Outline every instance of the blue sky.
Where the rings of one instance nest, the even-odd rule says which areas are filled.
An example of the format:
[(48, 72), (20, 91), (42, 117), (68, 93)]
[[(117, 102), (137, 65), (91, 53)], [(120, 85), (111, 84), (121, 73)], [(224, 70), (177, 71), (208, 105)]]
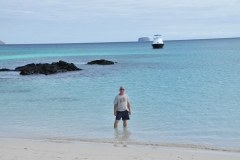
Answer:
[(194, 39), (217, 38), (240, 37), (240, 0), (210, 0), (206, 1), (198, 0), (170, 0), (166, 1), (156, 0), (102, 0), (72, 0), (70, 1), (64, 0), (0, 0), (0, 40), (8, 44), (21, 44), (44, 43), (77, 43), (100, 42), (112, 42), (135, 41), (140, 37), (148, 37), (151, 39), (154, 34), (161, 34), (164, 40)]

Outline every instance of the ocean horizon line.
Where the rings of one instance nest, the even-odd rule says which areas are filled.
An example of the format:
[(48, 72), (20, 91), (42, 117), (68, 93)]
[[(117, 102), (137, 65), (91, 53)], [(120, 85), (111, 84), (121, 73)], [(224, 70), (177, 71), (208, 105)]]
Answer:
[[(70, 43), (72, 42), (66, 43), (8, 43), (10, 44), (6, 43), (4, 45), (0, 45), (0, 46), (11, 45), (50, 45), (67, 44), (96, 44), (113, 43), (139, 43), (152, 42), (154, 41), (137, 42), (139, 41), (116, 41), (114, 42), (84, 42), (76, 43), (78, 42), (74, 43), (76, 42)], [(227, 37), (223, 38), (208, 38), (192, 39), (180, 39), (172, 40), (174, 39), (164, 40), (164, 42), (175, 41), (189, 41), (206, 40), (210, 40), (227, 39), (236, 39), (240, 38), (240, 37)]]

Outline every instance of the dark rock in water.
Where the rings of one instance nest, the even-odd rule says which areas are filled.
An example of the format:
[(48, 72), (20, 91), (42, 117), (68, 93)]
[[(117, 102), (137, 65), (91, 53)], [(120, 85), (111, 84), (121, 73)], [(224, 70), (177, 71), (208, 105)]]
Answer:
[(147, 37), (142, 37), (138, 39), (138, 42), (146, 42), (151, 40)]
[(0, 70), (1, 71), (14, 71), (7, 68), (3, 68), (1, 69)]
[(114, 64), (114, 62), (102, 59), (98, 60), (96, 60), (86, 63), (91, 65), (93, 64), (104, 65), (110, 65)]
[(20, 74), (23, 75), (40, 74), (44, 74), (46, 75), (53, 74), (61, 72), (74, 71), (81, 70), (83, 69), (78, 68), (72, 63), (68, 63), (60, 60), (59, 62), (54, 62), (51, 64), (46, 63), (40, 64), (42, 63), (37, 64), (31, 63), (33, 64), (28, 64), (24, 66), (22, 66), (15, 68), (15, 71), (20, 71)]

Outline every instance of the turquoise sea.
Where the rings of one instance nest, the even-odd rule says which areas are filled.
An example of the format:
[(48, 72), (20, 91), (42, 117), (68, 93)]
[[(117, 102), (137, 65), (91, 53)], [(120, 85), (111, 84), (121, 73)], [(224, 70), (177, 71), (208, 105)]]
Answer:
[[(216, 150), (240, 151), (240, 38), (231, 38), (227, 39), (188, 40), (176, 41), (165, 41), (164, 49), (152, 49), (151, 42), (91, 43), (69, 44), (46, 44), (12, 45), (0, 45), (0, 68), (7, 68), (12, 69), (30, 63), (51, 63), (61, 60), (72, 63), (84, 70), (50, 75), (40, 75), (22, 76), (17, 72), (0, 72), (0, 138), (20, 138), (67, 142), (93, 142), (108, 143), (116, 145), (128, 145), (132, 144), (192, 148), (204, 148)], [(125, 86), (125, 93), (129, 94), (132, 110), (131, 119), (128, 123), (128, 127), (124, 129), (121, 121), (117, 129), (113, 128), (114, 117), (113, 112), (113, 101), (118, 92), (121, 85)], [(109, 66), (87, 65), (85, 63), (98, 59), (104, 59), (113, 61), (118, 63)]]

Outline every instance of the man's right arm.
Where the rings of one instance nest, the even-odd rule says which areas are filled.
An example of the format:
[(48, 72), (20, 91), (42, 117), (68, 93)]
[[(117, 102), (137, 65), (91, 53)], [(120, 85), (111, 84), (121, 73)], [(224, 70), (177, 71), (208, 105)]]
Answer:
[(114, 114), (116, 117), (117, 108), (117, 104), (114, 104)]

